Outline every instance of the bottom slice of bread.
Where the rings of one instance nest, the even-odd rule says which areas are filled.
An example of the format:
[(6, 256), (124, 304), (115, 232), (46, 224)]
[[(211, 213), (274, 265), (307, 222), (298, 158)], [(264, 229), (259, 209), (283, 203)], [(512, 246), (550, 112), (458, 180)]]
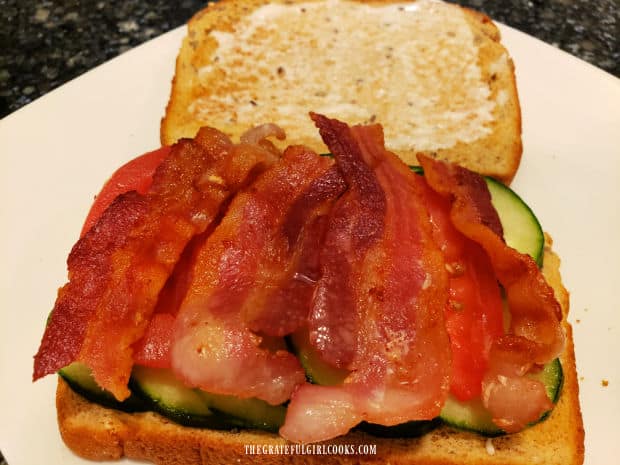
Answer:
[[(537, 464), (578, 465), (583, 463), (584, 451), (584, 433), (578, 397), (578, 387), (571, 326), (565, 321), (568, 310), (568, 294), (562, 285), (559, 270), (559, 259), (550, 249), (550, 239), (548, 238), (543, 271), (547, 280), (553, 287), (563, 309), (567, 343), (561, 358), (564, 375), (564, 384), (561, 396), (554, 410), (546, 420), (522, 432), (489, 440), (476, 434), (457, 430), (443, 426), (420, 438), (406, 439), (380, 438), (356, 431), (327, 443), (345, 446), (354, 454), (309, 455), (305, 453), (275, 434), (253, 430), (223, 431), (184, 427), (152, 412), (131, 414), (103, 407), (87, 400), (75, 393), (59, 376), (56, 399), (59, 428), (64, 442), (78, 455), (91, 460), (112, 460), (127, 457), (163, 465), (205, 465), (245, 463), (280, 464), (352, 464), (371, 463), (413, 465), (457, 465), (528, 465)], [(359, 454), (358, 445), (364, 446), (360, 450), (375, 450), (376, 454)]]

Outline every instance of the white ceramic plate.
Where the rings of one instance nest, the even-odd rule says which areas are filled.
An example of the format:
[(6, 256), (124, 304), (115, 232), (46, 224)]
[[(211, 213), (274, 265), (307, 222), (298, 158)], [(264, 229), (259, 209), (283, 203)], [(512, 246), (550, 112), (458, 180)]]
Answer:
[[(32, 385), (32, 356), (36, 351), (58, 287), (66, 281), (65, 262), (94, 194), (116, 167), (136, 155), (158, 146), (159, 122), (165, 108), (176, 55), (184, 30), (176, 29), (97, 68), (0, 121), (0, 378), (0, 449), (10, 465), (89, 463), (74, 456), (62, 443), (56, 426), (54, 400), (56, 379), (52, 375)], [(513, 186), (536, 212), (545, 229), (553, 234), (556, 249), (563, 260), (562, 269), (565, 284), (571, 292), (571, 320), (574, 326), (581, 401), (586, 432), (586, 464), (610, 464), (620, 458), (620, 361), (620, 313), (618, 309), (620, 282), (620, 80), (520, 32), (502, 26), (504, 42), (515, 61), (523, 114), (524, 159)]]

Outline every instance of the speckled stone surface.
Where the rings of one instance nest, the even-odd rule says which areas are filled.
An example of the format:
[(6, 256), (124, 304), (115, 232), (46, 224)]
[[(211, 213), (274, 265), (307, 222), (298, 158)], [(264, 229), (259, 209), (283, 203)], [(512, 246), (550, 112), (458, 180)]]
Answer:
[[(104, 0), (0, 0), (0, 119), (8, 114), (97, 65), (139, 44), (186, 22), (205, 2), (201, 0)], [(494, 19), (530, 34), (620, 77), (620, 0), (532, 0), (498, 1), (466, 0), (456, 2), (484, 12)], [(0, 465), (6, 464), (0, 454)]]
[[(97, 65), (139, 44), (186, 22), (206, 2), (199, 0), (109, 1), (87, 0), (0, 0), (0, 118)], [(587, 61), (615, 75), (620, 77), (620, 51), (619, 38), (620, 0), (529, 0), (501, 1), (465, 0), (458, 3), (483, 11), (495, 19), (539, 38)]]

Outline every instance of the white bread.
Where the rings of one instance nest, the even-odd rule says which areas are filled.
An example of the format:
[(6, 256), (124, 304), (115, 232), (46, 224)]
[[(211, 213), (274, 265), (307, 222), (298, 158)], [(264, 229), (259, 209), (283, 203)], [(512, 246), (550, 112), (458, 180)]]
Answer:
[(236, 139), (250, 126), (272, 121), (284, 128), (290, 140), (306, 145), (319, 153), (326, 152), (307, 114), (313, 110), (354, 124), (378, 120), (386, 125), (386, 146), (410, 164), (415, 164), (418, 151), (453, 162), (509, 183), (518, 168), (522, 151), (520, 110), (512, 61), (500, 41), (499, 31), (487, 16), (457, 6), (428, 0), (398, 4), (391, 0), (274, 0), (223, 0), (209, 5), (191, 19), (177, 60), (170, 98), (161, 126), (161, 142), (168, 146), (183, 137), (192, 137), (202, 125), (217, 127)]
[(376, 463), (396, 465), (531, 465), (581, 465), (584, 457), (584, 433), (578, 397), (578, 387), (571, 328), (566, 319), (569, 304), (567, 292), (562, 285), (559, 270), (559, 258), (550, 250), (551, 242), (547, 236), (543, 273), (554, 290), (564, 312), (564, 326), (567, 336), (567, 343), (561, 359), (564, 372), (563, 391), (556, 407), (546, 420), (522, 432), (492, 439), (493, 455), (489, 453), (486, 439), (473, 433), (464, 432), (443, 426), (418, 439), (394, 439), (378, 438), (357, 431), (328, 442), (332, 444), (376, 444), (376, 455), (245, 455), (245, 444), (285, 445), (287, 441), (274, 434), (251, 430), (230, 432), (191, 428), (178, 425), (155, 413), (140, 413), (130, 414), (102, 407), (86, 400), (75, 392), (59, 377), (56, 401), (60, 432), (67, 446), (80, 456), (94, 460), (109, 460), (124, 457), (150, 461), (162, 465), (206, 465), (244, 463), (285, 464), (345, 464)]

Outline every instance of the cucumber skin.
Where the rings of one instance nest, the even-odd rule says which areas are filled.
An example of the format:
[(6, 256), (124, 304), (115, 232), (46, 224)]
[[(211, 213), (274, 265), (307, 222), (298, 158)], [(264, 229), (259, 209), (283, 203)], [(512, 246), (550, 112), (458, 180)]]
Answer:
[(181, 409), (171, 408), (153, 398), (143, 391), (139, 384), (132, 378), (130, 382), (130, 388), (144, 403), (148, 407), (147, 410), (155, 412), (181, 425), (190, 427), (207, 428), (217, 430), (229, 430), (237, 428), (241, 426), (238, 421), (232, 421), (233, 419), (220, 415), (215, 414), (212, 410), (212, 415), (202, 414), (193, 414)]
[[(72, 390), (86, 399), (101, 406), (129, 413), (153, 411), (179, 424), (190, 427), (208, 428), (216, 430), (259, 429), (276, 433), (284, 420), (286, 410), (284, 406), (273, 407), (274, 411), (267, 415), (264, 421), (255, 418), (245, 419), (232, 415), (228, 412), (215, 407), (208, 408), (205, 402), (204, 414), (196, 414), (182, 408), (174, 408), (164, 404), (143, 390), (140, 384), (133, 375), (130, 379), (129, 386), (131, 393), (130, 397), (123, 401), (116, 400), (112, 394), (98, 387), (92, 377), (88, 368), (81, 364), (74, 363), (58, 371), (58, 375), (70, 386)], [(199, 395), (205, 399), (217, 404), (218, 400), (223, 404), (231, 401), (228, 396), (220, 396), (200, 391)], [(242, 399), (240, 401), (246, 403), (251, 400)]]
[[(258, 399), (240, 399), (230, 396), (214, 394), (184, 386), (180, 381), (176, 379), (170, 370), (150, 368), (135, 366), (129, 387), (140, 396), (154, 410), (178, 423), (189, 426), (226, 430), (241, 428), (250, 429), (259, 429), (268, 431), (277, 432), (284, 421), (286, 410), (284, 406), (272, 406)], [(163, 393), (167, 400), (157, 396), (157, 393)]]
[(235, 398), (234, 396), (218, 395), (200, 391), (199, 394), (205, 401), (212, 411), (228, 418), (239, 427), (259, 429), (273, 432), (277, 432), (284, 422), (286, 413), (286, 409), (283, 405), (273, 406), (262, 400), (254, 398), (242, 399)]
[(139, 412), (143, 412), (149, 410), (149, 406), (141, 397), (136, 395), (132, 392), (129, 398), (123, 401), (119, 401), (110, 393), (98, 387), (90, 374), (90, 370), (86, 367), (76, 362), (58, 371), (58, 375), (70, 386), (72, 390), (88, 400), (106, 407), (130, 413)]
[[(530, 207), (524, 202), (522, 198), (511, 189), (498, 181), (488, 177), (484, 177), (492, 197), (492, 202), (497, 211), (506, 233), (506, 226), (509, 226), (508, 233), (508, 237), (505, 237), (507, 243), (522, 253), (526, 253), (532, 257), (540, 269), (543, 264), (545, 237), (540, 222)], [(511, 220), (510, 215), (520, 212), (520, 222), (527, 221), (527, 226), (529, 233), (527, 237), (528, 243), (524, 244), (520, 241), (516, 230), (514, 238), (512, 235)], [(507, 198), (513, 206), (517, 206), (518, 208), (506, 211), (498, 207)]]

